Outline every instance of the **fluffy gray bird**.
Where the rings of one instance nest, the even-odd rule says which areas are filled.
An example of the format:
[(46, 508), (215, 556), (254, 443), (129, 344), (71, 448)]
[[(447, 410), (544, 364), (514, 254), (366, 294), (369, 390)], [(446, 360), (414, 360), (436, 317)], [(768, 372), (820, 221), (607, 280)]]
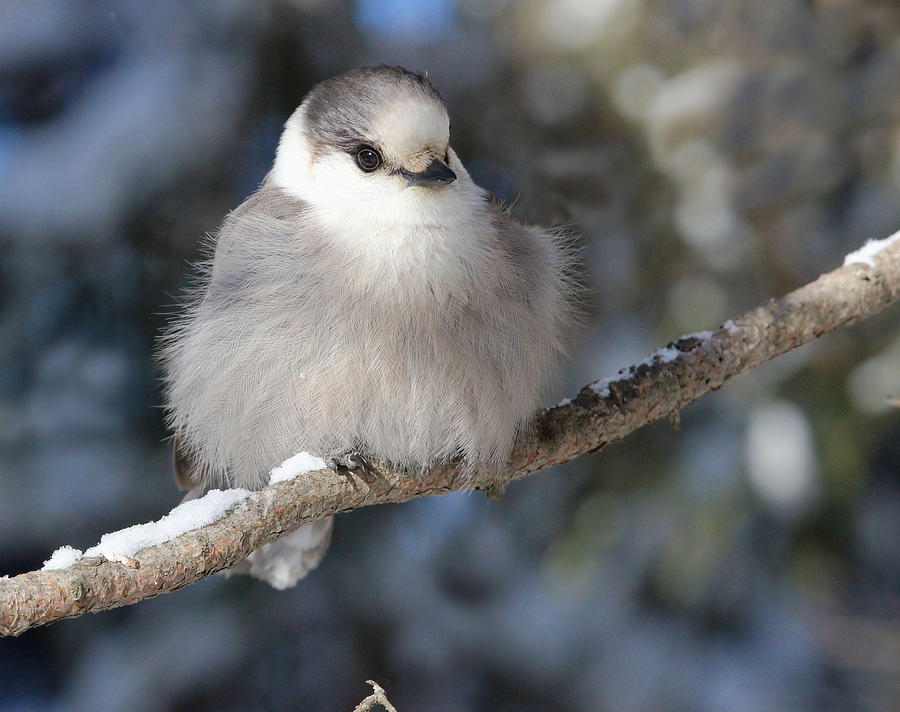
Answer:
[[(474, 184), (449, 143), (449, 119), (443, 100), (427, 78), (397, 67), (357, 68), (316, 85), (286, 123), (273, 168), (258, 190), (228, 216), (218, 232), (214, 255), (184, 315), (166, 335), (163, 345), (167, 414), (175, 436), (176, 478), (183, 487), (263, 487), (273, 467), (302, 449), (352, 467), (361, 452), (415, 471), (459, 455), (468, 468), (500, 466), (557, 370), (571, 320), (570, 252), (556, 233), (517, 222), (488, 193)], [(306, 543), (301, 574), (319, 563), (331, 535), (330, 521), (300, 532)]]

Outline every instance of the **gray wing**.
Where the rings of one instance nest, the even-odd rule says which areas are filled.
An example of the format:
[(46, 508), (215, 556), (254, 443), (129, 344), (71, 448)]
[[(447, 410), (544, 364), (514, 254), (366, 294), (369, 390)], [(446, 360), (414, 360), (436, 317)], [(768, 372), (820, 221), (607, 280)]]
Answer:
[(263, 186), (227, 216), (216, 236), (214, 258), (200, 269), (199, 287), (190, 294), (182, 317), (172, 325), (162, 341), (167, 417), (175, 435), (173, 445), (173, 475), (178, 488), (189, 491), (200, 485), (212, 486), (226, 484), (255, 487), (264, 484), (263, 472), (228, 472), (208, 454), (221, 451), (221, 445), (210, 446), (214, 439), (233, 440), (238, 423), (208, 405), (212, 397), (226, 402), (245, 379), (237, 378), (229, 382), (219, 377), (229, 363), (235, 363), (236, 344), (232, 347), (225, 343), (229, 338), (233, 341), (267, 315), (278, 314), (270, 305), (284, 302), (284, 290), (303, 277), (297, 266), (295, 234), (311, 232), (305, 228), (307, 208), (306, 204), (263, 182)]

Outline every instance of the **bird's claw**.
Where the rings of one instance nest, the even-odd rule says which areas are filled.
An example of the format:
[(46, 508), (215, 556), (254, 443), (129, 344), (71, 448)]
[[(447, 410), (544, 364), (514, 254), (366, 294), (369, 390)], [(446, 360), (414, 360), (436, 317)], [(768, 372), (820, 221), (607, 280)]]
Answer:
[(327, 459), (327, 465), (341, 476), (345, 477), (354, 489), (358, 491), (359, 487), (355, 481), (354, 474), (372, 488), (380, 491), (388, 485), (387, 481), (371, 464), (362, 454), (356, 451), (351, 451), (338, 456)]

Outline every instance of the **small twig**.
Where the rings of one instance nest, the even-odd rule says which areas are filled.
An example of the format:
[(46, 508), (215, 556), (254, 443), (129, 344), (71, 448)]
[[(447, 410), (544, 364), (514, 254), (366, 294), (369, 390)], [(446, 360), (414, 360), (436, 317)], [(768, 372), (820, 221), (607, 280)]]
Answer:
[(367, 712), (372, 709), (372, 705), (377, 704), (381, 705), (387, 712), (398, 712), (389, 701), (383, 688), (375, 682), (367, 679), (366, 683), (372, 686), (375, 693), (367, 697), (363, 700), (354, 708), (353, 712)]

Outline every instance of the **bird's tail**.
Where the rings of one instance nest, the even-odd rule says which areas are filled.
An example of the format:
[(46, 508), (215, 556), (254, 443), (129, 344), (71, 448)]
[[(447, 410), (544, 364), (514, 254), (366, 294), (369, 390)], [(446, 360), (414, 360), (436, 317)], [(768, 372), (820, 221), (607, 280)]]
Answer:
[(266, 545), (254, 552), (244, 561), (227, 571), (225, 575), (246, 574), (266, 582), (279, 591), (295, 586), (297, 582), (318, 566), (324, 557), (330, 544), (333, 527), (333, 517), (328, 517), (304, 525), (294, 532)]

